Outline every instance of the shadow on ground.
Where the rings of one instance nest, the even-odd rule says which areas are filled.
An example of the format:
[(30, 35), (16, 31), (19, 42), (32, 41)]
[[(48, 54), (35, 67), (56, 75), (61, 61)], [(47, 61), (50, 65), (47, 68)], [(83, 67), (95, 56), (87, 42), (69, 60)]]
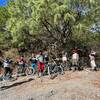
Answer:
[(24, 83), (31, 82), (33, 80), (35, 80), (31, 78), (25, 81), (15, 83), (8, 86), (4, 86), (0, 87), (0, 90), (4, 90), (14, 87), (18, 86)]

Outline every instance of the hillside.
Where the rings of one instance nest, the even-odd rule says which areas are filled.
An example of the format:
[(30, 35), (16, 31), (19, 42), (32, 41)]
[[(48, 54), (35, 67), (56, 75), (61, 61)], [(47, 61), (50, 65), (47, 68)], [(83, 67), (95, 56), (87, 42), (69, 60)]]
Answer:
[[(33, 78), (29, 76), (30, 77), (21, 77), (17, 80), (13, 82), (11, 82), (5, 83), (5, 87), (4, 85), (3, 90), (0, 90), (0, 100), (100, 100), (100, 71), (96, 72), (92, 72), (87, 70), (80, 72), (67, 72), (63, 75), (60, 75), (56, 77), (56, 78), (52, 80), (47, 76), (40, 78), (34, 77), (34, 80)], [(4, 84), (3, 82), (2, 85)]]

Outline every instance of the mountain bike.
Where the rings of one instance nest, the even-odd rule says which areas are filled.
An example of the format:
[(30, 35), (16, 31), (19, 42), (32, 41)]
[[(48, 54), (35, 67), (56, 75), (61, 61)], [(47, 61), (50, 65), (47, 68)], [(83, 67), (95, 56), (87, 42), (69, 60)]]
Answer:
[(48, 74), (51, 78), (53, 75), (63, 74), (64, 72), (63, 67), (60, 62), (59, 60), (55, 59), (55, 61), (54, 59), (52, 63), (48, 63), (47, 67), (48, 69)]

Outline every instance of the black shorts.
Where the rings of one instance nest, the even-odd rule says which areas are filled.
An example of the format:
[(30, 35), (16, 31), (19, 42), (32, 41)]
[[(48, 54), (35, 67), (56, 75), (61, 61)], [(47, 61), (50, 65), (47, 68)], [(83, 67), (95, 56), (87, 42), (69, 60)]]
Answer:
[(11, 75), (12, 71), (11, 68), (7, 67), (5, 67), (5, 74), (10, 73)]
[(45, 57), (45, 61), (48, 62), (49, 60), (49, 58), (47, 57)]

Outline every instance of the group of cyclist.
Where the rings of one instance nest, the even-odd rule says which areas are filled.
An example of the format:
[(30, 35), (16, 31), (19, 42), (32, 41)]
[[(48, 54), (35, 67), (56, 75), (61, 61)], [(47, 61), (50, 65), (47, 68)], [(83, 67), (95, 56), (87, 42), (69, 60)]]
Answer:
[(43, 76), (44, 69), (45, 65), (48, 61), (49, 60), (48, 56), (48, 52), (46, 51), (43, 52), (42, 50), (39, 50), (37, 54), (32, 53), (31, 57), (28, 58), (28, 60), (26, 60), (25, 56), (21, 54), (22, 55), (18, 55), (20, 56), (16, 58), (16, 61), (12, 61), (12, 59), (8, 57), (2, 60), (0, 60), (0, 66), (3, 67), (4, 71), (3, 76), (6, 77), (8, 73), (10, 78), (11, 76), (12, 78), (11, 74), (12, 76), (12, 67), (17, 66), (17, 69), (20, 68), (22, 69), (22, 74), (23, 72), (26, 76), (28, 73), (26, 72), (30, 70), (28, 70), (29, 68), (29, 66), (31, 66), (31, 70), (33, 75), (34, 75), (36, 67), (37, 67), (38, 73), (39, 76)]
[[(16, 65), (17, 65), (21, 68), (22, 68), (24, 73), (26, 74), (25, 71), (26, 73), (26, 69), (28, 69), (30, 63), (32, 71), (32, 72), (34, 76), (35, 70), (37, 67), (38, 74), (39, 76), (43, 76), (44, 71), (45, 67), (46, 66), (44, 65), (49, 63), (49, 57), (48, 50), (43, 50), (45, 51), (39, 50), (40, 51), (36, 54), (32, 53), (31, 57), (30, 57), (27, 61), (25, 57), (21, 55), (22, 56), (19, 56), (16, 60)], [(11, 65), (13, 62), (8, 56), (7, 58), (2, 61), (4, 62), (0, 61), (0, 66), (3, 66), (4, 70), (4, 78), (9, 72), (11, 78), (12, 73), (11, 66)], [(79, 68), (79, 64), (80, 56), (77, 49), (74, 48), (72, 51), (71, 58), (71, 62), (73, 67), (74, 65), (75, 69)], [(95, 60), (96, 52), (92, 50), (88, 56), (89, 57), (90, 65), (93, 71), (94, 70), (95, 70), (97, 66), (96, 65)], [(62, 55), (61, 59), (62, 63), (66, 64), (67, 66), (68, 60), (68, 56), (67, 52), (63, 52)]]

